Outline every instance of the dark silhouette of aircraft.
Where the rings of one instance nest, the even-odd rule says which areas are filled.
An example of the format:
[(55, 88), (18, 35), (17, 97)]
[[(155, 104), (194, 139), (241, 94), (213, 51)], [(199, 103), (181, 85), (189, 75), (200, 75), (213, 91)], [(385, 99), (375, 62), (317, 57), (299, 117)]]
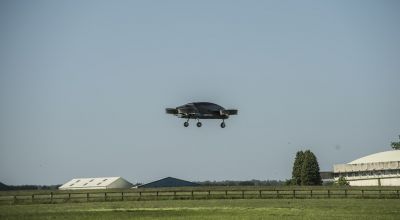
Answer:
[(189, 126), (189, 119), (193, 119), (197, 120), (197, 127), (201, 127), (202, 123), (198, 119), (222, 119), (222, 123), (220, 125), (222, 129), (226, 126), (224, 120), (229, 118), (230, 115), (237, 115), (238, 111), (237, 109), (225, 109), (217, 104), (206, 102), (194, 102), (190, 103), (174, 108), (166, 108), (166, 114), (172, 114), (181, 118), (185, 118), (188, 120), (184, 124), (185, 128)]

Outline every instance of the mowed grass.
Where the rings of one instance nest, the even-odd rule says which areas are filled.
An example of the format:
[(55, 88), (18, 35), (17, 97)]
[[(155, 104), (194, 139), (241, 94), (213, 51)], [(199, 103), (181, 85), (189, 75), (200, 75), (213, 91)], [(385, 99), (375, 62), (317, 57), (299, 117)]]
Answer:
[(234, 200), (178, 200), (144, 201), (106, 202), (76, 203), (50, 204), (14, 205), (4, 205), (0, 206), (0, 219), (94, 219), (400, 219), (400, 201), (395, 199), (390, 199), (386, 200), (380, 199), (236, 199)]

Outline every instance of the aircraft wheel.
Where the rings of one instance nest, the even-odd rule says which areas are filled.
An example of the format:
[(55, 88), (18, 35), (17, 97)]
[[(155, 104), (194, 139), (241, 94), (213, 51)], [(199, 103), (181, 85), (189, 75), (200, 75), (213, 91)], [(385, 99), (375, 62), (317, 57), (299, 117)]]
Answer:
[(201, 122), (197, 122), (197, 127), (201, 127), (202, 125), (202, 123)]
[(188, 127), (189, 125), (189, 123), (188, 122), (184, 122), (184, 127)]
[(225, 126), (226, 126), (224, 122), (223, 122), (220, 124), (221, 128), (225, 128)]

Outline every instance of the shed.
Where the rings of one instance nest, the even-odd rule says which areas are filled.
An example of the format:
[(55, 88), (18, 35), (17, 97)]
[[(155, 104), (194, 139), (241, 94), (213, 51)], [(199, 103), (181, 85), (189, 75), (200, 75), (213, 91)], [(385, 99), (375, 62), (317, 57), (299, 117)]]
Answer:
[(131, 188), (132, 184), (121, 177), (97, 177), (95, 178), (76, 178), (71, 180), (59, 187), (60, 190), (74, 190), (93, 189), (120, 189)]
[(145, 184), (138, 186), (140, 188), (150, 188), (169, 187), (194, 187), (199, 186), (199, 184), (188, 181), (175, 178), (171, 177), (167, 177), (162, 179)]

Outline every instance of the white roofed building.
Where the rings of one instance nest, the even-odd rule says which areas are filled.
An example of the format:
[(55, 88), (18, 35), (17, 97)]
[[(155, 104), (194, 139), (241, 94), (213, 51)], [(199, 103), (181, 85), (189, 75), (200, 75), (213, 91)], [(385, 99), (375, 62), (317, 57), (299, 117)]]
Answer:
[(340, 164), (334, 165), (334, 179), (337, 181), (340, 176), (344, 176), (349, 183), (353, 186), (400, 186), (400, 150), (392, 150), (390, 151), (386, 151), (373, 154), (357, 159), (347, 164)]
[(120, 177), (99, 177), (95, 178), (76, 178), (71, 180), (59, 187), (60, 190), (68, 190), (99, 189), (104, 189), (131, 188), (132, 184), (124, 179)]

